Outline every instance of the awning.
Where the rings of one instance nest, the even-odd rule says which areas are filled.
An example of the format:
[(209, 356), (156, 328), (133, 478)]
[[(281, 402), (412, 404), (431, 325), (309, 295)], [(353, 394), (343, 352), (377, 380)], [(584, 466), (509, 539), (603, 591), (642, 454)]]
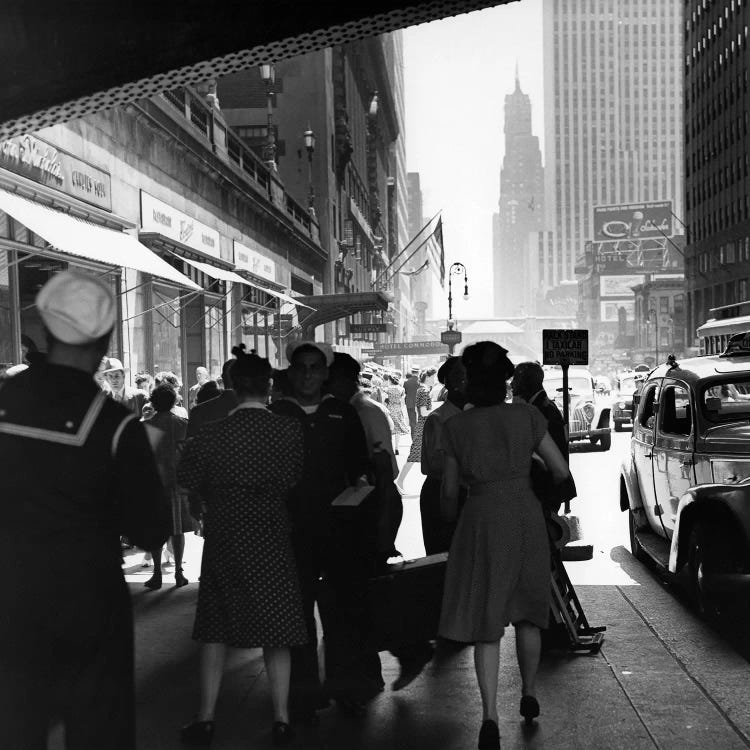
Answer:
[(698, 327), (696, 332), (698, 337), (710, 335), (731, 335), (735, 333), (742, 332), (750, 329), (750, 317), (749, 315), (720, 319), (712, 319)]
[(4, 190), (0, 190), (0, 208), (48, 242), (59, 251), (117, 267), (127, 267), (165, 279), (189, 289), (200, 290), (199, 286), (130, 235), (96, 225), (73, 216), (36, 203)]
[(241, 282), (264, 292), (284, 302), (307, 308), (314, 311), (315, 309), (295, 298), (286, 294), (264, 286), (253, 280), (248, 279), (244, 277), (239, 277)]
[(314, 305), (313, 312), (308, 314), (303, 318), (300, 314), (300, 325), (305, 329), (311, 329), (328, 322), (347, 317), (359, 312), (372, 311), (384, 311), (388, 309), (389, 299), (384, 293), (378, 291), (374, 292), (363, 292), (311, 295), (302, 296), (296, 303), (307, 306)]
[(215, 279), (235, 283), (247, 283), (246, 280), (234, 272), (229, 270), (222, 269), (207, 263), (186, 258), (181, 256), (176, 256), (198, 270)]

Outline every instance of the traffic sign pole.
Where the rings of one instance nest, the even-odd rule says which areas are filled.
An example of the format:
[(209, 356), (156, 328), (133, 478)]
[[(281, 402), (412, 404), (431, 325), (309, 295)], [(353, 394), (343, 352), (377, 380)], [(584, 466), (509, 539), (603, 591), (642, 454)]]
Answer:
[(566, 440), (569, 436), (569, 403), (570, 399), (568, 383), (569, 365), (566, 363), (562, 363), (562, 377), (563, 399), (563, 416)]

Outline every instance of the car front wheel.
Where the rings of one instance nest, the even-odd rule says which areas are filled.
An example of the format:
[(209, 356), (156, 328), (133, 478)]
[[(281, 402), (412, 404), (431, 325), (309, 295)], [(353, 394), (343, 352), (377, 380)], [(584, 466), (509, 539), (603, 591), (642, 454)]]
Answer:
[(612, 433), (608, 432), (600, 436), (600, 444), (603, 450), (609, 450), (611, 446), (611, 434)]
[(623, 425), (620, 421), (615, 421), (614, 426), (615, 431), (620, 433), (623, 429)]
[(720, 558), (725, 556), (721, 551), (723, 547), (709, 543), (710, 538), (703, 526), (697, 522), (690, 531), (689, 544), (688, 572), (691, 597), (700, 615), (708, 620), (716, 620), (720, 614), (719, 600), (708, 591), (705, 584), (705, 577), (708, 572), (720, 570), (723, 566)]
[(646, 553), (637, 538), (636, 533), (635, 517), (633, 512), (630, 508), (628, 511), (629, 521), (629, 527), (630, 547), (632, 555), (641, 562), (646, 563), (648, 562), (648, 557)]

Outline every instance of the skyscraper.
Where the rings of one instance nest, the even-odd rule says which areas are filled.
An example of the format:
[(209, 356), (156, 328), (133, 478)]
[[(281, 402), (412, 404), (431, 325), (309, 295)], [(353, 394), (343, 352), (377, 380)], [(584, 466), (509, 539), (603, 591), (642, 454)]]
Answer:
[(682, 3), (662, 0), (553, 0), (543, 3), (545, 111), (545, 192), (548, 228), (554, 231), (555, 239), (550, 258), (545, 258), (543, 284), (553, 286), (566, 279), (573, 279), (576, 256), (583, 254), (585, 241), (593, 239), (592, 220), (594, 206), (647, 201), (671, 200), (676, 217), (683, 218), (683, 78)]
[(505, 97), (504, 116), (505, 152), (500, 179), (499, 212), (493, 216), (494, 303), (495, 316), (516, 316), (530, 311), (535, 297), (536, 261), (529, 256), (529, 234), (542, 228), (544, 219), (543, 176), (539, 138), (532, 134), (530, 97), (522, 92), (518, 75), (516, 70), (515, 91)]

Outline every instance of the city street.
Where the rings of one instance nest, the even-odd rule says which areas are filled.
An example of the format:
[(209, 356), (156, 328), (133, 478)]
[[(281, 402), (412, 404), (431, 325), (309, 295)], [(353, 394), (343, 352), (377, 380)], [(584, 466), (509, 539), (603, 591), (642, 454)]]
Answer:
[[(628, 553), (627, 515), (619, 511), (617, 492), (619, 462), (628, 451), (630, 432), (613, 434), (612, 448), (605, 452), (587, 446), (575, 447), (570, 460), (580, 493), (572, 509), (581, 518), (584, 540), (595, 547), (592, 561), (566, 563), (590, 624), (607, 626), (603, 647), (597, 656), (552, 651), (543, 657), (538, 688), (542, 712), (537, 728), (527, 731), (516, 713), (520, 686), (510, 629), (502, 647), (500, 687), (500, 729), (504, 748), (750, 748), (750, 666), (726, 634), (716, 633), (690, 610), (679, 586), (672, 586), (638, 562)], [(365, 720), (357, 721), (342, 716), (333, 708), (321, 713), (321, 729), (299, 736), (294, 747), (325, 747), (335, 750), (437, 749), (458, 750), (475, 747), (481, 713), (470, 648), (434, 662), (409, 687), (395, 694), (388, 688), (398, 674), (398, 662), (388, 653), (381, 654), (386, 690), (373, 703)], [(177, 728), (191, 718), (198, 700), (197, 649), (190, 636), (196, 596), (201, 539), (188, 536), (186, 575), (193, 583), (178, 591), (167, 574), (162, 591), (149, 593), (141, 586), (151, 570), (140, 568), (141, 552), (127, 557), (127, 572), (136, 608), (137, 675), (140, 748), (148, 750), (178, 749)], [(219, 701), (214, 749), (223, 750), (270, 746), (270, 703), (260, 651), (231, 656)], [(417, 495), (404, 497), (404, 518), (397, 545), (406, 557), (423, 554)], [(407, 487), (414, 494), (422, 481), (417, 468), (408, 476)], [(400, 460), (408, 454), (403, 445)]]

